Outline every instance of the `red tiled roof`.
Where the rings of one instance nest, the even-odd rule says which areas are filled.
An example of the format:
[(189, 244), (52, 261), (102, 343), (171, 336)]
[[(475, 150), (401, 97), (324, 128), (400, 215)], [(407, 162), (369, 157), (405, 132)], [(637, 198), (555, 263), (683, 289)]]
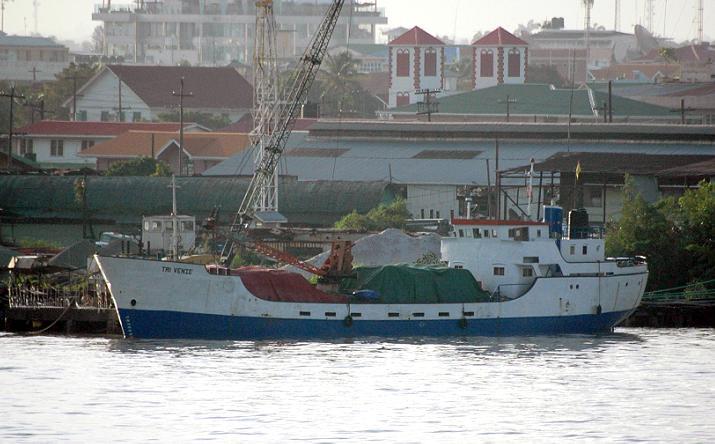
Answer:
[[(253, 119), (250, 114), (246, 114), (241, 119), (217, 131), (227, 133), (248, 133), (253, 130)], [(293, 131), (307, 131), (318, 120), (314, 118), (299, 118), (295, 120)]]
[(528, 46), (527, 42), (515, 36), (501, 27), (498, 28), (474, 42), (471, 44), (478, 46), (502, 46), (507, 45)]
[(411, 29), (387, 44), (390, 45), (445, 45), (442, 41), (433, 36), (419, 27), (416, 26)]
[[(97, 144), (82, 151), (79, 155), (83, 157), (126, 158), (144, 156), (150, 157), (152, 153), (152, 136), (154, 148), (154, 156), (158, 156), (161, 150), (170, 142), (179, 140), (179, 133), (173, 132), (130, 131), (111, 140)], [(184, 133), (184, 148), (192, 157), (201, 158), (227, 158), (242, 151), (250, 145), (247, 134), (232, 133), (207, 132), (209, 133)]]
[[(101, 122), (79, 121), (66, 121), (44, 120), (23, 127), (16, 130), (17, 134), (38, 135), (65, 135), (98, 136), (115, 136), (131, 130), (162, 131), (178, 131), (181, 124), (174, 122), (161, 122), (157, 123), (147, 122)], [(194, 124), (185, 123), (185, 127)]]
[(247, 109), (252, 108), (253, 98), (253, 88), (244, 77), (239, 74), (237, 70), (231, 67), (198, 67), (164, 66), (116, 65), (106, 65), (114, 73), (150, 107), (170, 107), (178, 105), (178, 98), (171, 95), (173, 91), (178, 91), (180, 79), (184, 78), (184, 94), (193, 93), (192, 97), (184, 97), (184, 105), (189, 108)]

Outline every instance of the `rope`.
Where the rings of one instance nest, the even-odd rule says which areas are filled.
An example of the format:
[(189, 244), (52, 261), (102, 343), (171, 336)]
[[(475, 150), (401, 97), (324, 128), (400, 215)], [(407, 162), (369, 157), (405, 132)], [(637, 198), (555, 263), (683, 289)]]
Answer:
[(32, 331), (25, 333), (28, 335), (38, 335), (43, 333), (47, 331), (57, 324), (73, 306), (76, 302), (74, 298), (72, 298), (67, 306), (56, 320), (46, 327), (40, 330), (36, 331)]
[(711, 283), (715, 283), (715, 279), (705, 281), (688, 284), (683, 286), (675, 287), (660, 290), (652, 291), (645, 294), (653, 294), (670, 292), (674, 290), (680, 290), (699, 285), (705, 285)]

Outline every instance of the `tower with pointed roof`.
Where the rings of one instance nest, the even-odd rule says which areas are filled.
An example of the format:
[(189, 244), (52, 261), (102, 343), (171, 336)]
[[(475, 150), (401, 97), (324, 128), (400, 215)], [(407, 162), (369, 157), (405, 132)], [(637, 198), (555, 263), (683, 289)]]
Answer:
[(403, 106), (415, 103), (423, 99), (415, 92), (423, 89), (440, 90), (444, 88), (444, 43), (421, 28), (416, 26), (388, 43), (389, 87), (389, 107)]
[(502, 84), (522, 84), (526, 81), (528, 69), (528, 43), (510, 33), (501, 27), (500, 27), (472, 43), (473, 53), (473, 89), (480, 89)]

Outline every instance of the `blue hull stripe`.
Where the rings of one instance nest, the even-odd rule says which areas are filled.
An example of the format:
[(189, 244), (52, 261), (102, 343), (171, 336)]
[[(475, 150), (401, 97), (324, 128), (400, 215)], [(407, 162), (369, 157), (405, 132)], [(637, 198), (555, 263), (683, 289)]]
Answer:
[(430, 336), (502, 336), (568, 334), (588, 334), (608, 332), (619, 322), (631, 314), (633, 310), (589, 315), (487, 319), (467, 319), (466, 325), (457, 319), (445, 320), (395, 320), (375, 321), (354, 319), (351, 326), (346, 326), (342, 319), (332, 320), (286, 319), (215, 315), (164, 311), (135, 310), (121, 309), (120, 313), (125, 336), (139, 338), (245, 339), (322, 338), (379, 336), (386, 337)]

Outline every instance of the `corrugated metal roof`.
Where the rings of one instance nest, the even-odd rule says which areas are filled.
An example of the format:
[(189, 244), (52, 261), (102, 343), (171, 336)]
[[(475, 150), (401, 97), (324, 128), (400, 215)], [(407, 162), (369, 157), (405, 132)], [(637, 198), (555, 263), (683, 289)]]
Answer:
[(34, 47), (47, 47), (64, 48), (64, 45), (59, 44), (50, 38), (45, 37), (29, 36), (5, 35), (0, 34), (0, 46)]
[[(36, 136), (62, 135), (77, 136), (115, 136), (131, 130), (156, 131), (179, 131), (180, 127), (180, 123), (176, 122), (103, 122), (42, 120), (25, 126), (16, 130), (16, 134)], [(194, 125), (193, 123), (184, 123), (184, 128)]]
[[(280, 161), (279, 173), (295, 176), (300, 180), (379, 181), (390, 181), (400, 184), (429, 184), (460, 185), (468, 184), (487, 185), (486, 163), (489, 158), (490, 176), (492, 184), (495, 176), (495, 140), (422, 140), (416, 139), (394, 140), (365, 140), (316, 138), (294, 133), (288, 141), (288, 153)], [(697, 155), (715, 155), (715, 146), (709, 144), (675, 143), (608, 143), (573, 141), (569, 144), (563, 141), (542, 141), (500, 141), (499, 170), (505, 170), (528, 164), (533, 157), (538, 163), (559, 152), (569, 151), (611, 153), (634, 153), (672, 155), (692, 154)], [(252, 174), (253, 162), (250, 152), (246, 151), (223, 162), (203, 174), (210, 175)], [(478, 153), (470, 159), (422, 159), (414, 157), (425, 150), (449, 152), (457, 150)], [(314, 150), (325, 149), (327, 155), (323, 157), (294, 157), (289, 154), (291, 149), (309, 147)], [(329, 155), (336, 148), (350, 150), (338, 157)]]
[[(282, 178), (280, 185), (280, 211), (292, 223), (327, 225), (334, 223), (339, 217), (352, 211), (366, 212), (380, 203), (389, 201), (395, 196), (386, 182), (301, 182), (288, 178)], [(119, 223), (139, 223), (143, 215), (169, 214), (171, 210), (171, 179), (164, 177), (87, 177), (87, 204), (92, 218)], [(0, 206), (8, 216), (13, 214), (21, 217), (81, 220), (81, 207), (75, 200), (74, 182), (78, 177), (62, 176), (0, 176)], [(248, 185), (249, 178), (217, 177), (181, 177), (176, 179), (178, 208), (181, 213), (193, 215), (200, 219), (208, 216), (215, 205), (221, 206), (221, 217), (224, 222), (231, 220), (238, 208)]]
[[(535, 171), (556, 172), (575, 172), (577, 165), (580, 164), (581, 171), (585, 173), (602, 173), (648, 175), (654, 175), (674, 166), (683, 166), (715, 159), (715, 152), (711, 155), (654, 154), (636, 153), (571, 152), (558, 152), (542, 162), (538, 162), (534, 166)], [(527, 169), (528, 165), (521, 167)]]

